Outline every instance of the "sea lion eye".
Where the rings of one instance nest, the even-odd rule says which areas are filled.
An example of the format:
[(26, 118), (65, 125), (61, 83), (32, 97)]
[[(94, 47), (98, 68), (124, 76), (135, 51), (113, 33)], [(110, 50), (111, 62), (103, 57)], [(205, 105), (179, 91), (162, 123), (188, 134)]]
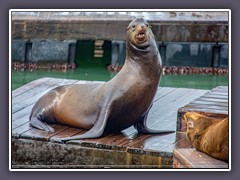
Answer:
[(148, 28), (150, 28), (152, 27), (148, 24), (146, 24), (147, 29)]
[(136, 26), (137, 25), (132, 25), (132, 28), (135, 28)]
[(193, 128), (194, 126), (194, 122), (190, 119), (186, 120), (189, 122), (187, 124), (189, 128)]

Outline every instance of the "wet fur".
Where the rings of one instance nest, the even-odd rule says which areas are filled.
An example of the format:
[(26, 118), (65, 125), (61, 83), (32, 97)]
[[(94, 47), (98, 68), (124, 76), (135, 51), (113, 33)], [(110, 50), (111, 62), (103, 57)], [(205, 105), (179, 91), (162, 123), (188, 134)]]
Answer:
[(184, 115), (184, 118), (187, 124), (187, 137), (193, 146), (194, 147), (199, 151), (203, 152), (217, 159), (223, 160), (224, 161), (228, 161), (229, 156), (228, 137), (228, 117), (222, 120), (210, 117), (205, 116), (201, 114), (194, 112), (189, 112)]
[[(154, 130), (147, 128), (146, 123), (148, 111), (152, 105), (153, 99), (157, 91), (162, 70), (161, 58), (152, 32), (147, 21), (141, 18), (137, 18), (131, 22), (126, 33), (126, 58), (125, 63), (122, 69), (114, 78), (107, 82), (100, 84), (81, 84), (69, 85), (58, 87), (46, 94), (34, 105), (30, 118), (30, 124), (34, 127), (51, 132), (55, 130), (47, 123), (54, 123), (67, 125), (88, 130), (85, 134), (60, 139), (64, 142), (73, 139), (96, 138), (102, 136), (102, 134), (112, 132), (118, 132), (133, 125), (141, 133), (169, 133), (174, 131), (166, 131)], [(142, 38), (144, 33), (145, 38)]]

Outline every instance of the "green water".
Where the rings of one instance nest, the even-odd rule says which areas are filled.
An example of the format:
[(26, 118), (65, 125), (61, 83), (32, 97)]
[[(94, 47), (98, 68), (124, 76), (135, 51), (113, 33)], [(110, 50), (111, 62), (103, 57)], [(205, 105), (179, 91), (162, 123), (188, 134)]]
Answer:
[[(102, 67), (85, 67), (81, 68), (76, 68), (75, 70), (63, 72), (58, 71), (42, 70), (37, 70), (31, 71), (27, 70), (23, 71), (18, 71), (12, 70), (12, 90), (13, 90), (27, 83), (40, 78), (45, 77), (51, 77), (68, 79), (87, 80), (92, 81), (90, 80), (101, 81), (107, 81), (114, 77), (115, 73), (111, 73)], [(228, 86), (228, 76), (216, 75), (163, 75), (161, 79), (160, 86), (163, 87), (175, 87), (179, 88), (181, 87), (185, 88), (204, 89), (211, 89), (218, 86)]]

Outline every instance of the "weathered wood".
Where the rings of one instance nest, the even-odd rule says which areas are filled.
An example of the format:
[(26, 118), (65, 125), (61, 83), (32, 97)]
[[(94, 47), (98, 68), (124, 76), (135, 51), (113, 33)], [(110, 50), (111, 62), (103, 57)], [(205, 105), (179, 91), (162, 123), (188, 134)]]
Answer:
[(18, 120), (24, 116), (27, 115), (29, 116), (32, 108), (33, 107), (33, 103), (32, 105), (30, 105), (24, 108), (20, 111), (18, 111), (12, 114), (12, 120), (13, 122)]
[(216, 88), (215, 88), (201, 96), (202, 97), (197, 98), (184, 106), (183, 106), (178, 109), (177, 122), (177, 131), (185, 132), (186, 130), (186, 123), (183, 117), (186, 112), (193, 112), (193, 111), (201, 113), (211, 117), (219, 118), (220, 119), (224, 119), (227, 115), (228, 117), (228, 105), (229, 107), (228, 100), (228, 87), (221, 86)]
[[(150, 111), (149, 116), (149, 120), (150, 118), (153, 123), (149, 123), (149, 126), (153, 128), (160, 129), (169, 129), (174, 127), (173, 131), (174, 129), (175, 131), (176, 123), (177, 111), (180, 106), (183, 106), (191, 101), (191, 100), (196, 98), (207, 92), (206, 90), (199, 90), (189, 89), (184, 91), (184, 89), (178, 88), (174, 92), (175, 95), (170, 95), (165, 98), (168, 100), (163, 99), (159, 99), (159, 104), (162, 104), (160, 105), (154, 104), (156, 108), (153, 107)], [(172, 109), (171, 110), (171, 111), (168, 110)]]
[(52, 125), (52, 126), (55, 130), (55, 132), (51, 133), (53, 132), (48, 132), (40, 130), (35, 128), (31, 128), (27, 131), (21, 134), (20, 137), (21, 138), (27, 139), (40, 140), (48, 141), (51, 137), (61, 132), (68, 127), (64, 126), (58, 125)]
[(207, 94), (206, 93), (205, 98), (214, 98), (219, 99), (228, 100), (228, 94), (224, 95), (218, 95), (214, 93), (215, 94)]
[[(167, 168), (172, 167), (173, 149), (177, 147), (191, 147), (183, 133), (176, 133), (161, 135), (138, 134), (135, 128), (131, 127), (118, 134), (117, 133), (111, 134), (95, 139), (87, 139), (70, 141), (65, 144), (55, 142), (59, 138), (77, 135), (86, 132), (85, 130), (60, 125), (52, 124), (51, 126), (55, 129), (55, 133), (50, 133), (33, 128), (29, 124), (29, 117), (31, 108), (41, 95), (54, 87), (65, 84), (71, 84), (90, 83), (86, 81), (64, 80), (52, 78), (47, 78), (25, 85), (23, 89), (19, 88), (13, 97), (12, 110), (12, 122), (13, 154), (13, 160), (15, 167), (30, 167), (37, 166), (46, 168), (61, 165), (64, 167), (81, 167), (86, 164), (90, 167), (98, 167), (98, 163), (105, 167), (124, 167)], [(176, 130), (176, 125), (177, 109), (209, 91), (203, 90), (199, 90), (180, 88), (159, 88), (148, 116), (148, 124), (151, 128), (166, 130), (164, 129)], [(75, 155), (91, 154), (91, 164), (88, 164), (90, 160), (83, 157), (83, 160), (71, 160)], [(47, 148), (51, 149), (56, 148), (60, 148), (57, 154), (53, 151), (48, 152)], [(49, 153), (47, 157), (43, 157), (43, 153)], [(61, 150), (65, 155), (59, 155)], [(31, 155), (33, 150), (37, 151)], [(82, 152), (77, 153), (76, 149)], [(100, 82), (90, 82), (93, 83), (102, 83)], [(49, 161), (50, 156), (53, 160)], [(35, 148), (26, 148), (32, 146)], [(115, 156), (111, 155), (109, 153), (115, 154)], [(112, 158), (110, 164), (110, 157)], [(67, 156), (65, 153), (69, 153)], [(122, 158), (121, 160), (117, 158)]]
[(169, 144), (165, 147), (162, 149), (160, 150), (167, 152), (173, 152), (174, 149), (179, 148), (191, 148), (192, 146), (186, 137), (186, 133), (183, 133), (180, 132), (176, 133), (175, 139), (176, 139), (174, 143)]
[(228, 106), (229, 105), (224, 102), (214, 102), (208, 101), (196, 100), (194, 101), (189, 103), (189, 105), (204, 105), (213, 106), (228, 107)]
[(17, 127), (12, 130), (12, 137), (15, 138), (19, 138), (20, 137), (22, 133), (29, 131), (29, 130), (33, 128), (29, 126), (29, 123), (25, 123)]
[(18, 120), (12, 121), (12, 129), (14, 129), (20, 126), (29, 122), (29, 117), (30, 111), (29, 113), (22, 117), (17, 119)]
[(214, 168), (221, 169), (219, 168), (228, 169), (228, 163), (216, 159), (209, 156), (204, 153), (203, 153), (191, 148), (183, 148), (181, 149), (176, 149), (174, 150), (174, 154), (173, 167), (176, 168)]
[(55, 140), (61, 138), (70, 137), (76, 135), (80, 132), (83, 130), (81, 130), (76, 128), (72, 128), (68, 127), (69, 128), (65, 128), (60, 132), (55, 134), (51, 137), (50, 137), (49, 141), (57, 141)]
[(37, 86), (43, 83), (44, 82), (48, 81), (50, 79), (48, 78), (40, 78), (42, 79), (35, 80), (29, 83), (22, 86), (20, 87), (22, 88), (18, 88), (13, 91), (12, 92), (12, 97), (14, 97), (18, 95), (22, 94), (22, 93), (32, 89), (32, 88)]
[[(76, 82), (76, 80), (64, 80), (56, 79), (56, 81), (52, 79), (49, 79), (47, 83), (40, 84), (40, 85), (28, 91), (23, 93), (24, 94), (23, 97), (25, 98), (21, 98), (21, 95), (16, 96), (12, 101), (12, 113), (14, 113), (26, 107), (31, 105), (36, 102), (39, 98), (47, 92), (54, 88), (62, 85), (71, 84), (74, 82)], [(36, 90), (37, 88), (37, 92)]]
[(167, 88), (169, 87), (162, 88), (160, 87), (157, 92), (157, 93), (154, 98), (154, 102), (155, 102), (164, 97), (167, 96), (167, 95), (177, 89), (173, 88)]
[(71, 84), (77, 81), (78, 80), (69, 80), (53, 79), (49, 78), (47, 81), (42, 83), (37, 86), (34, 87), (27, 91), (23, 92), (17, 96), (14, 97), (12, 105), (13, 104), (18, 103), (22, 101), (22, 100), (26, 100), (32, 98), (32, 97), (38, 95), (40, 91), (40, 97), (41, 95), (46, 93), (46, 91), (48, 91), (58, 86), (69, 84)]
[(14, 149), (12, 154), (13, 158), (13, 168), (30, 168), (34, 167), (41, 168), (50, 168), (58, 166), (58, 168), (168, 168), (172, 165), (163, 165), (163, 162), (168, 162), (170, 158), (164, 158), (160, 156), (156, 156), (145, 154), (135, 154), (128, 151), (126, 149), (122, 150), (114, 150), (114, 151), (107, 149), (84, 147), (78, 145), (70, 144), (64, 144), (54, 143), (43, 141), (38, 141), (23, 139), (12, 139), (12, 149)]
[[(114, 40), (125, 40), (125, 30), (129, 23), (134, 17), (130, 16), (120, 16), (114, 19), (113, 16), (102, 16), (105, 18), (101, 18), (98, 16), (91, 17), (78, 15), (79, 16), (66, 16), (59, 14), (57, 16), (50, 12), (39, 12), (39, 16), (23, 15), (21, 14), (13, 15), (12, 20), (12, 38), (15, 39), (56, 39), (54, 40), (76, 39), (80, 40), (85, 39), (89, 40), (93, 39)], [(212, 20), (210, 21), (205, 19), (197, 20), (197, 18), (186, 20), (180, 16), (179, 18), (155, 20), (148, 20), (158, 41), (171, 42), (228, 42), (228, 20)]]

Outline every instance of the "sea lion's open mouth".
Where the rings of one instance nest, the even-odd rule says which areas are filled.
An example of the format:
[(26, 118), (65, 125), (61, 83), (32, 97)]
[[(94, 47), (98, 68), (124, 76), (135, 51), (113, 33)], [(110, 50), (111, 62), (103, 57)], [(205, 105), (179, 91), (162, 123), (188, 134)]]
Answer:
[(135, 39), (136, 39), (138, 43), (143, 43), (147, 40), (147, 36), (145, 31), (140, 31), (137, 35), (136, 33)]

